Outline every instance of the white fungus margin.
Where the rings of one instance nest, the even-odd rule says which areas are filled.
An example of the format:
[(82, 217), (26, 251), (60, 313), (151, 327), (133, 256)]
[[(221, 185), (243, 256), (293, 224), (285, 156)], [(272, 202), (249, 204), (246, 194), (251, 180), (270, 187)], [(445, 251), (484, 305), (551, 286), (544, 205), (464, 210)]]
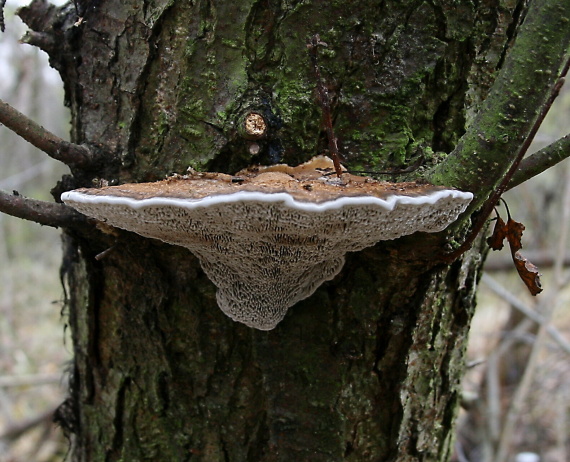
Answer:
[[(346, 252), (358, 251), (379, 241), (393, 239), (416, 232), (441, 232), (461, 214), (472, 199), (471, 193), (431, 186), (406, 187), (376, 195), (351, 193), (347, 188), (350, 181), (340, 183), (331, 177), (324, 177), (319, 169), (319, 177), (301, 180), (286, 173), (256, 174), (234, 183), (226, 176), (204, 178), (200, 174), (163, 182), (71, 191), (62, 194), (62, 200), (80, 212), (110, 225), (187, 248), (198, 257), (204, 271), (217, 287), (217, 304), (232, 319), (261, 330), (272, 330), (284, 317), (289, 307), (308, 297), (325, 281), (332, 279), (342, 268)], [(323, 183), (334, 192), (310, 198), (314, 188), (319, 189)], [(200, 188), (209, 182), (225, 183), (210, 194)], [(367, 179), (366, 190), (379, 185), (383, 183)], [(262, 188), (257, 179), (266, 174)], [(272, 179), (278, 186), (270, 193)], [(287, 191), (295, 181), (295, 192)], [(152, 192), (145, 190), (145, 185), (152, 185)]]

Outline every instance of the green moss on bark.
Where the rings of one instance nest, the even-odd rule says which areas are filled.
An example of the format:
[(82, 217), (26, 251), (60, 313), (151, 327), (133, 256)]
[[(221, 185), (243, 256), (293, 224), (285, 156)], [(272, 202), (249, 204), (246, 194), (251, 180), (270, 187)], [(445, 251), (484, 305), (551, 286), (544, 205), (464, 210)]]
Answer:
[(570, 4), (553, 0), (539, 3), (532, 3), (524, 23), (513, 47), (508, 54), (491, 92), (480, 108), (478, 114), (452, 154), (446, 161), (434, 168), (428, 179), (435, 184), (443, 184), (476, 193), (478, 198), (473, 207), (481, 203), (500, 181), (512, 163), (558, 77), (559, 70), (567, 57), (570, 43)]

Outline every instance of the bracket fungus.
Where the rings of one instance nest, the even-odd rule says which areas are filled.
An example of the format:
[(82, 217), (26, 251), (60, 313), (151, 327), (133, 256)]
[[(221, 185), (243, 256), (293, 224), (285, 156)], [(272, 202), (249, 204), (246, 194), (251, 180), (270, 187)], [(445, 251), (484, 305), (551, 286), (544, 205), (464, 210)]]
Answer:
[(472, 194), (436, 186), (412, 183), (388, 183), (344, 173), (341, 178), (326, 173), (335, 172), (330, 158), (320, 156), (296, 167), (281, 165), (245, 170), (234, 176), (218, 173), (193, 173), (153, 183), (126, 184), (95, 189), (81, 189), (63, 193), (62, 200), (80, 212), (110, 225), (187, 248), (199, 258), (204, 271), (217, 287), (217, 304), (232, 319), (261, 330), (272, 330), (284, 317), (289, 307), (308, 297), (325, 281), (332, 279), (342, 268), (346, 252), (357, 251), (383, 240), (389, 240), (417, 232), (441, 232), (463, 212), (472, 198)]

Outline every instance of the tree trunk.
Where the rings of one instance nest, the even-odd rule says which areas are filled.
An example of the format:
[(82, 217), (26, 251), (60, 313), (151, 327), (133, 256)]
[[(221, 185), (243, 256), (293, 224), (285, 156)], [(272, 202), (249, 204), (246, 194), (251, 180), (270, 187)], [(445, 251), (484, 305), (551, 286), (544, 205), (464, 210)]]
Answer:
[[(189, 251), (122, 231), (93, 229), (88, 232), (67, 231), (63, 268), (75, 356), (70, 397), (58, 416), (72, 436), (74, 460), (81, 461), (416, 461), (446, 461), (451, 453), (464, 352), (483, 252), (480, 245), (451, 265), (438, 264), (438, 257), (464, 237), (465, 220), (448, 232), (431, 235), (419, 233), (348, 255), (343, 272), (291, 309), (283, 322), (270, 332), (255, 331), (226, 317), (216, 306), (215, 289)], [(524, 1), (457, 2), (449, 0), (372, 2), (204, 0), (188, 1), (75, 1), (59, 9), (37, 0), (19, 13), (32, 30), (25, 40), (44, 49), (62, 76), (72, 114), (72, 141), (98, 152), (103, 160), (89, 168), (77, 168), (54, 191), (55, 196), (72, 188), (157, 180), (186, 168), (233, 173), (250, 164), (284, 162), (295, 165), (327, 150), (315, 89), (316, 81), (306, 48), (307, 39), (317, 32), (329, 46), (321, 52), (321, 71), (332, 96), (335, 127), (346, 167), (355, 170), (397, 170), (420, 166), (406, 178), (419, 176), (453, 150), (489, 89), (526, 12)], [(264, 139), (248, 140), (240, 126), (250, 112), (261, 113), (270, 128)], [(394, 174), (386, 179), (400, 180), (407, 177)]]

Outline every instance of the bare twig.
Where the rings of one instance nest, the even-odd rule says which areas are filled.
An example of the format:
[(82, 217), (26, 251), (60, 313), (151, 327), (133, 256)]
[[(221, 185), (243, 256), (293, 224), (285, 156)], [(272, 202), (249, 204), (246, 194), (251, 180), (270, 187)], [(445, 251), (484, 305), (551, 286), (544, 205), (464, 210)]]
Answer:
[(484, 413), (486, 417), (486, 425), (489, 438), (484, 439), (483, 444), (483, 460), (493, 460), (492, 455), (500, 437), (501, 419), (501, 409), (500, 402), (502, 401), (499, 374), (499, 361), (525, 333), (529, 331), (533, 325), (533, 321), (525, 317), (520, 323), (505, 336), (497, 347), (492, 350), (487, 359), (487, 367), (485, 376), (486, 390), (486, 398), (487, 408)]
[(322, 111), (324, 124), (327, 132), (330, 153), (334, 164), (335, 171), (338, 177), (342, 177), (342, 168), (340, 162), (340, 154), (334, 132), (328, 91), (325, 86), (322, 79), (318, 62), (318, 46), (327, 46), (326, 42), (321, 42), (319, 34), (315, 34), (307, 45), (313, 65), (317, 83), (317, 90)]
[(49, 54), (58, 46), (58, 44), (53, 34), (45, 32), (31, 31), (27, 31), (21, 39), (21, 43), (28, 44), (39, 48)]
[(87, 166), (93, 163), (94, 157), (91, 151), (84, 146), (68, 142), (58, 137), (27, 117), (5, 102), (0, 99), (0, 123), (4, 125), (35, 146), (46, 153), (51, 157), (72, 167), (76, 167)]
[(569, 134), (522, 160), (518, 169), (513, 176), (508, 185), (507, 190), (511, 189), (541, 173), (565, 159), (570, 157), (570, 134)]
[(46, 171), (46, 167), (53, 165), (53, 160), (49, 158), (45, 158), (43, 161), (34, 164), (27, 168), (7, 177), (0, 179), (0, 190), (11, 190), (16, 189), (22, 185), (34, 179)]
[[(544, 343), (547, 329), (546, 328), (547, 322), (541, 325), (537, 334), (523, 374), (512, 399), (507, 413), (505, 419), (497, 449), (495, 460), (497, 462), (507, 462), (513, 441), (513, 435), (525, 400), (528, 395), (535, 373), (539, 361), (538, 357)], [(549, 322), (553, 310), (546, 315)]]
[(561, 288), (565, 285), (564, 266), (564, 261), (563, 257), (565, 253), (568, 240), (568, 236), (570, 232), (570, 183), (570, 166), (566, 165), (565, 178), (564, 184), (565, 184), (563, 201), (562, 202), (561, 219), (560, 234), (558, 238), (558, 242), (557, 257), (554, 266), (554, 274), (557, 286)]
[(21, 196), (17, 193), (11, 194), (0, 190), (0, 211), (9, 215), (53, 227), (72, 227), (81, 225), (85, 223), (86, 217), (66, 205), (57, 203), (53, 203), (31, 199)]
[(459, 462), (469, 462), (469, 460), (466, 455), (463, 449), (462, 444), (458, 441), (456, 441), (455, 446), (455, 452)]

